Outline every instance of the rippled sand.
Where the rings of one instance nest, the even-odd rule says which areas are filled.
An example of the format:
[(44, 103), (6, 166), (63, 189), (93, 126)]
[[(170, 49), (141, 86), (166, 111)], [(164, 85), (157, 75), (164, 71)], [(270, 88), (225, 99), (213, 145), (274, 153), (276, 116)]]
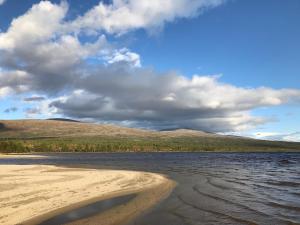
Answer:
[(40, 222), (48, 218), (80, 206), (86, 204), (104, 199), (131, 193), (142, 193), (131, 203), (127, 204), (127, 207), (118, 207), (118, 213), (113, 210), (103, 215), (107, 217), (98, 218), (101, 223), (94, 220), (85, 221), (78, 221), (78, 223), (89, 224), (110, 224), (119, 222), (137, 215), (141, 212), (152, 206), (169, 193), (173, 186), (173, 182), (161, 175), (151, 173), (116, 170), (103, 170), (75, 168), (69, 168), (41, 165), (0, 165), (0, 224), (32, 224)]

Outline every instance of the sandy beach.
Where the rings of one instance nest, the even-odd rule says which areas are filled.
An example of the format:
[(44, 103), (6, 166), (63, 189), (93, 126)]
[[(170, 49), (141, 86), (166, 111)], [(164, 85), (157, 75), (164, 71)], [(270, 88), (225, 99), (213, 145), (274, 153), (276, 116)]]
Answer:
[(93, 217), (74, 222), (71, 224), (121, 224), (137, 216), (152, 207), (168, 195), (174, 186), (174, 182), (161, 175), (152, 173), (128, 171), (116, 170), (102, 170), (78, 168), (67, 168), (54, 166), (40, 165), (0, 165), (0, 224), (6, 225), (10, 224), (36, 224), (67, 211), (77, 208), (90, 203), (126, 194), (137, 193), (137, 197), (127, 203), (109, 210)]
[(16, 159), (21, 158), (30, 158), (28, 159), (33, 158), (44, 158), (47, 156), (33, 154), (23, 153), (5, 153), (7, 154), (0, 153), (0, 159), (2, 158), (6, 159), (5, 158), (9, 159), (18, 158)]

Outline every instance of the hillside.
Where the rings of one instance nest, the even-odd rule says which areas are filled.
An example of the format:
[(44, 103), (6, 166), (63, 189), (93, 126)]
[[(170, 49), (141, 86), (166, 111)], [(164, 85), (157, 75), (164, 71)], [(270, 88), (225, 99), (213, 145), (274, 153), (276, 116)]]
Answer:
[(99, 124), (87, 123), (76, 121), (65, 120), (59, 119), (50, 119), (48, 120), (0, 120), (0, 138), (29, 138), (62, 137), (74, 137), (91, 136), (114, 137), (182, 137), (187, 136), (191, 137), (216, 136), (220, 135), (200, 131), (184, 129), (180, 129), (169, 131), (154, 131), (139, 129), (129, 128), (112, 125)]
[(300, 143), (279, 142), (258, 140), (247, 138), (231, 136), (224, 136), (206, 132), (186, 129), (181, 129), (166, 131), (154, 131), (122, 127), (113, 125), (108, 125), (88, 123), (74, 121), (51, 119), (53, 120), (0, 120), (0, 152), (70, 152), (78, 151), (105, 152), (136, 151), (300, 151)]
[(121, 127), (110, 125), (104, 125), (89, 123), (55, 120), (0, 120), (0, 138), (33, 138), (56, 137), (71, 137), (94, 136), (108, 136), (112, 137), (117, 136), (151, 136), (152, 132), (136, 129)]

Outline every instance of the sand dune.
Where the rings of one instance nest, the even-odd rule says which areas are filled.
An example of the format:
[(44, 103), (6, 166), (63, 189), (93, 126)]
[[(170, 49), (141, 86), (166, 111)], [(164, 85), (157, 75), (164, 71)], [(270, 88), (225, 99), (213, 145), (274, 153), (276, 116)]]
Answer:
[[(142, 193), (134, 200), (135, 207), (129, 204), (127, 208), (123, 206), (122, 211), (112, 218), (106, 216), (109, 220), (100, 220), (106, 224), (110, 224), (127, 219), (137, 215), (142, 211), (152, 206), (169, 193), (173, 186), (173, 183), (162, 175), (143, 172), (124, 171), (102, 170), (78, 168), (66, 168), (53, 166), (39, 165), (0, 165), (0, 224), (34, 224), (73, 208), (77, 208), (81, 205), (116, 196), (132, 193)], [(148, 200), (144, 201), (145, 193), (148, 193)], [(100, 224), (89, 221), (88, 224)]]

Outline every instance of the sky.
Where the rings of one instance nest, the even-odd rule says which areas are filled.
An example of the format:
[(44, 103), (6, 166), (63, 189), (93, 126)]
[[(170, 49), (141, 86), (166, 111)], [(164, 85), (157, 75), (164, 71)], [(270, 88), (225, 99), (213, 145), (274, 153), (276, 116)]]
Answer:
[(300, 0), (294, 0), (159, 0), (120, 0), (104, 1), (94, 0), (82, 1), (0, 0), (0, 119), (25, 119), (62, 117), (102, 123), (111, 123), (124, 126), (159, 130), (166, 129), (187, 128), (227, 134), (232, 134), (274, 140), (300, 141)]

